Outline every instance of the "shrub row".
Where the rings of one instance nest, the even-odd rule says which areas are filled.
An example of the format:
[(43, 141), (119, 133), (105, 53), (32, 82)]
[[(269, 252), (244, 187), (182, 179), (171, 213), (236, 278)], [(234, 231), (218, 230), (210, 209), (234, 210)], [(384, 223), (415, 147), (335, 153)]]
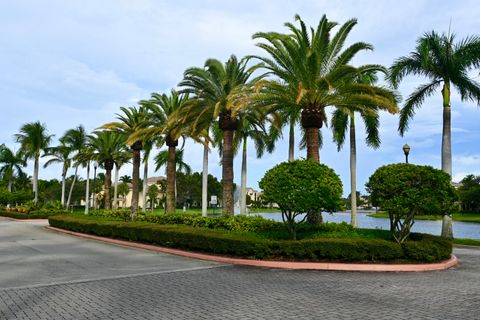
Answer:
[(8, 217), (16, 219), (45, 219), (49, 218), (52, 214), (57, 214), (58, 216), (58, 213), (29, 213), (31, 214), (26, 213), (11, 211), (7, 211), (1, 210), (0, 212), (0, 216)]
[(297, 240), (298, 241), (262, 239), (250, 232), (231, 232), (174, 224), (163, 224), (143, 222), (129, 222), (94, 220), (87, 217), (61, 216), (49, 217), (49, 222), (52, 226), (73, 231), (140, 242), (153, 243), (163, 246), (245, 258), (294, 260), (299, 261), (335, 261), (380, 262), (434, 262), (444, 260), (450, 257), (452, 249), (451, 241), (428, 235), (415, 235), (418, 241), (408, 241), (401, 245), (394, 242), (381, 239), (362, 239), (340, 238)]

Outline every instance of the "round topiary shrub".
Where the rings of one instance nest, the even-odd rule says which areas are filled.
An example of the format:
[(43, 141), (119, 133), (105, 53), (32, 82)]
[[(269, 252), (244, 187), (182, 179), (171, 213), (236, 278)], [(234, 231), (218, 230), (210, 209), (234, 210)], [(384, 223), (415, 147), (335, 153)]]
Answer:
[(277, 165), (268, 171), (258, 184), (264, 191), (262, 196), (266, 201), (276, 203), (282, 211), (282, 219), (286, 225), (292, 239), (296, 239), (296, 223), (295, 218), (301, 214), (311, 212), (334, 212), (339, 208), (342, 194), (342, 183), (339, 177), (331, 168), (313, 161), (306, 160), (298, 161), (286, 162)]
[(442, 171), (429, 166), (421, 166), (410, 164), (391, 164), (379, 168), (375, 172), (369, 179), (366, 185), (366, 190), (370, 193), (372, 204), (380, 207), (388, 212), (390, 220), (390, 228), (397, 242), (402, 243), (409, 237), (411, 227), (414, 223), (415, 215), (424, 214), (442, 215), (450, 214), (455, 210), (458, 197), (455, 189), (451, 184), (450, 176)]

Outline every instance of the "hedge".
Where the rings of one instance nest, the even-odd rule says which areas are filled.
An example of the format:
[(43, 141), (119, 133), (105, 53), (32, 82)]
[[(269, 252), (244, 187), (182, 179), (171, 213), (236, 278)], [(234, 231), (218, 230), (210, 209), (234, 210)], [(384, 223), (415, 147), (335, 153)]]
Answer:
[(78, 232), (133, 241), (157, 244), (162, 246), (245, 258), (306, 261), (345, 261), (368, 262), (435, 262), (448, 259), (452, 251), (451, 240), (415, 233), (416, 241), (407, 241), (402, 246), (392, 241), (379, 239), (323, 238), (292, 241), (288, 240), (276, 240), (259, 238), (252, 232), (236, 232), (195, 227), (173, 224), (164, 224), (141, 222), (131, 222), (96, 220), (86, 217), (62, 216), (53, 216), (48, 219), (51, 226)]
[[(31, 214), (17, 212), (13, 211), (0, 211), (0, 216), (8, 217), (16, 219), (47, 219), (53, 214), (51, 213), (29, 213)], [(59, 215), (57, 214), (59, 213), (54, 213), (55, 214)]]

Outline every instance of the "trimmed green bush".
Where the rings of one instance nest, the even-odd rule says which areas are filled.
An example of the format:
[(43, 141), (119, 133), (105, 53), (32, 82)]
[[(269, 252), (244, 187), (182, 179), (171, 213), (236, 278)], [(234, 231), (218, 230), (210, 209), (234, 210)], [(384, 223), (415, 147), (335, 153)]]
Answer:
[(407, 241), (402, 245), (384, 239), (332, 238), (318, 238), (293, 241), (289, 240), (277, 240), (262, 238), (251, 232), (242, 232), (174, 224), (163, 224), (143, 222), (130, 222), (97, 220), (88, 217), (70, 216), (54, 216), (49, 218), (49, 222), (52, 226), (73, 231), (133, 241), (157, 244), (163, 246), (245, 258), (290, 260), (303, 261), (346, 261), (369, 262), (431, 262), (444, 260), (450, 256), (452, 248), (451, 241), (447, 239), (419, 234), (414, 234), (417, 241)]
[[(50, 216), (53, 215), (51, 214), (43, 213), (30, 213), (30, 214), (12, 211), (0, 211), (0, 216), (8, 217), (16, 219), (46, 219)], [(58, 213), (53, 213), (53, 214), (54, 215), (58, 215)]]

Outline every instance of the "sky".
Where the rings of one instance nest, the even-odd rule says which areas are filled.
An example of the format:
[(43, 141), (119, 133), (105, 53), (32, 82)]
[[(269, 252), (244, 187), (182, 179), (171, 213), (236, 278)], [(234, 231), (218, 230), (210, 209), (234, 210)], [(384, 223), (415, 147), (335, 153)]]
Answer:
[[(251, 54), (263, 54), (251, 38), (254, 33), (271, 31), (288, 32), (283, 23), (293, 21), (296, 13), (309, 25), (315, 27), (324, 13), (331, 20), (341, 23), (356, 17), (358, 22), (346, 42), (366, 41), (374, 46), (374, 52), (360, 52), (352, 63), (356, 65), (374, 63), (390, 66), (395, 59), (412, 51), (418, 38), (427, 31), (448, 32), (449, 28), (461, 39), (480, 31), (480, 8), (475, 1), (363, 1), (359, 0), (345, 1), (300, 0), (294, 1), (228, 1), (92, 0), (72, 1), (0, 0), (0, 142), (14, 149), (19, 149), (12, 136), (27, 122), (41, 121), (55, 137), (54, 146), (67, 130), (82, 124), (89, 131), (114, 120), (120, 106), (135, 106), (138, 100), (148, 98), (152, 92), (168, 92), (182, 80), (184, 70), (190, 67), (201, 67), (209, 57), (225, 61), (232, 54), (242, 57)], [(398, 135), (398, 116), (382, 114), (380, 126), (382, 145), (377, 151), (367, 147), (364, 141), (364, 126), (357, 120), (357, 189), (364, 193), (364, 185), (370, 175), (380, 166), (404, 161), (402, 147), (406, 142), (411, 146), (409, 162), (440, 168), (442, 113), (441, 93), (426, 100), (417, 112), (404, 138)], [(453, 181), (459, 181), (467, 174), (480, 174), (480, 127), (478, 123), (480, 112), (475, 104), (461, 102), (457, 92), (452, 93), (452, 109)], [(285, 139), (278, 142), (274, 152), (257, 159), (251, 142), (248, 148), (248, 186), (258, 189), (258, 182), (267, 170), (288, 158), (288, 136), (285, 131)], [(329, 128), (322, 128), (325, 143), (320, 152), (321, 162), (333, 168), (343, 181), (345, 195), (349, 193), (349, 161), (348, 144), (338, 153)], [(187, 140), (184, 160), (196, 171), (202, 171), (202, 146)], [(404, 98), (427, 79), (408, 77), (400, 84), (399, 92)], [(218, 151), (210, 152), (209, 171), (221, 180), (221, 169)], [(40, 170), (40, 179), (60, 178), (61, 166), (51, 166)], [(241, 154), (235, 157), (235, 183), (240, 184)], [(125, 165), (119, 175), (131, 175), (131, 166)], [(306, 157), (306, 151), (296, 148), (295, 157)], [(150, 176), (164, 175), (164, 168), (155, 173), (151, 167)], [(25, 169), (31, 175), (33, 164)], [(478, 71), (471, 75), (478, 80)]]

